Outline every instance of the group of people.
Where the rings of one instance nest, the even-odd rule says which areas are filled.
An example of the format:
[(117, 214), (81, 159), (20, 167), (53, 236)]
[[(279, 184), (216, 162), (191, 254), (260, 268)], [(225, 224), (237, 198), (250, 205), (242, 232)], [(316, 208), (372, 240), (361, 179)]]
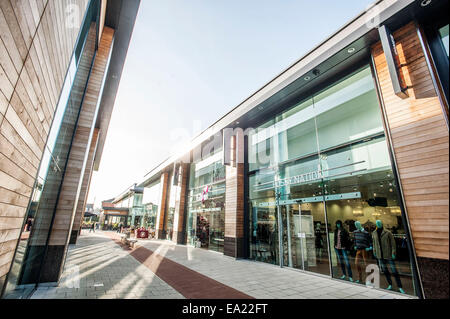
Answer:
[(95, 232), (96, 229), (98, 229), (98, 223), (96, 222), (94, 222), (90, 225), (89, 232)]
[(401, 293), (405, 293), (402, 287), (401, 279), (396, 267), (395, 261), (397, 254), (396, 243), (392, 232), (384, 228), (381, 220), (376, 220), (376, 229), (371, 233), (364, 229), (359, 221), (355, 222), (356, 230), (350, 234), (345, 228), (341, 220), (336, 220), (336, 230), (334, 233), (334, 248), (343, 273), (341, 279), (348, 277), (349, 281), (353, 281), (353, 276), (349, 258), (349, 252), (352, 248), (355, 252), (355, 257), (354, 262), (358, 272), (358, 278), (355, 282), (363, 282), (363, 275), (369, 256), (369, 252), (372, 251), (373, 255), (377, 260), (378, 264), (385, 276), (389, 286), (387, 287), (388, 291), (392, 289), (392, 283), (391, 272), (395, 279), (398, 288)]

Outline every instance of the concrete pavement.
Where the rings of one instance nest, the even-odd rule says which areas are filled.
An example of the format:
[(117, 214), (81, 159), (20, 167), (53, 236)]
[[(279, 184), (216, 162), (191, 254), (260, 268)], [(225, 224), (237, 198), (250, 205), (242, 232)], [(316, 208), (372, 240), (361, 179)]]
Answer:
[(118, 298), (139, 299), (209, 298), (214, 298), (207, 289), (217, 292), (221, 291), (237, 298), (281, 299), (406, 299), (411, 297), (396, 293), (368, 288), (359, 285), (267, 264), (245, 260), (236, 260), (218, 253), (181, 245), (176, 245), (168, 241), (148, 240), (139, 240), (134, 250), (126, 250), (110, 238), (118, 238), (118, 234), (110, 232), (102, 232), (90, 233), (83, 231), (76, 245), (70, 247), (63, 275), (59, 287), (39, 287), (30, 298), (35, 299), (91, 299), (96, 298), (114, 299)]

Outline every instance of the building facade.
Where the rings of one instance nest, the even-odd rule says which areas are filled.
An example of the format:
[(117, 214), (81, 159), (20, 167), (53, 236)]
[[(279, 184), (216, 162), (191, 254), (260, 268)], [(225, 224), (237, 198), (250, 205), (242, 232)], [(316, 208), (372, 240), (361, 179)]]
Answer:
[(156, 208), (155, 229), (158, 238), (219, 252), (235, 258), (244, 258), (300, 270), (425, 298), (448, 298), (449, 251), (448, 180), (449, 161), (448, 90), (449, 49), (447, 1), (382, 0), (378, 1), (195, 138), (187, 148), (172, 156), (147, 174), (139, 185)]
[(68, 245), (77, 241), (85, 209), (88, 190), (93, 171), (98, 169), (119, 82), (140, 1), (132, 0), (123, 5), (121, 0), (64, 0), (14, 1), (0, 1), (0, 226), (0, 289), (2, 297), (15, 296), (26, 297), (38, 284), (54, 284), (58, 282), (63, 268)]

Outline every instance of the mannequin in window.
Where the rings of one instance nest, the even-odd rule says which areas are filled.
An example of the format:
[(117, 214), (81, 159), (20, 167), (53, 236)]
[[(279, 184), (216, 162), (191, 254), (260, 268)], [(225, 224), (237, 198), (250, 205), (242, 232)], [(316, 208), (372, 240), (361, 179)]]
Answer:
[(355, 240), (355, 245), (354, 249), (356, 250), (355, 262), (359, 276), (355, 283), (363, 282), (363, 273), (365, 270), (366, 262), (368, 258), (368, 251), (372, 250), (372, 239), (369, 233), (364, 229), (359, 221), (356, 221), (355, 224), (356, 229), (353, 233)]
[(270, 262), (274, 264), (276, 264), (277, 249), (278, 241), (278, 233), (276, 229), (275, 225), (271, 224), (270, 225), (269, 232), (270, 230), (269, 240), (270, 254), (271, 258)]
[(388, 290), (392, 290), (392, 282), (391, 275), (387, 266), (388, 265), (391, 270), (394, 277), (396, 281), (398, 288), (401, 293), (405, 293), (402, 288), (402, 284), (395, 264), (396, 252), (396, 245), (395, 240), (393, 235), (390, 231), (385, 229), (381, 220), (377, 220), (376, 223), (377, 229), (372, 233), (373, 243), (373, 253), (375, 258), (377, 259), (389, 285), (387, 288)]
[(321, 223), (319, 222), (318, 221), (315, 225), (314, 236), (315, 234), (315, 242), (316, 254), (318, 262), (319, 263), (323, 262), (322, 261), (322, 252), (324, 245), (321, 227)]
[[(339, 278), (344, 279), (348, 276), (349, 281), (353, 281), (352, 276), (352, 272), (347, 252), (349, 248), (350, 244), (349, 234), (343, 226), (342, 220), (336, 220), (336, 228), (334, 234), (334, 246), (336, 254), (340, 263), (343, 275)], [(347, 268), (347, 273), (346, 271)]]

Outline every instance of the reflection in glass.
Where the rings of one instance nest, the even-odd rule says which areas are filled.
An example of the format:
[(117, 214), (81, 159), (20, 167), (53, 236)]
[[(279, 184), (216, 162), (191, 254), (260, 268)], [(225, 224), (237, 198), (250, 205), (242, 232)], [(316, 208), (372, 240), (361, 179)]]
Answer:
[(215, 153), (210, 154), (204, 157), (204, 159), (196, 163), (191, 164), (189, 182), (187, 210), (186, 235), (188, 244), (200, 248), (223, 252), (224, 247), (225, 207), (225, 168), (222, 163), (222, 151), (218, 148)]
[(447, 25), (439, 29), (439, 34), (447, 56), (448, 58), (449, 56), (449, 26), (447, 23)]
[(152, 232), (156, 231), (156, 221), (158, 210), (158, 205), (160, 194), (160, 182), (157, 182), (150, 185), (144, 186), (143, 200), (142, 200), (144, 208), (144, 215), (142, 224), (139, 226), (144, 227), (149, 227)]

